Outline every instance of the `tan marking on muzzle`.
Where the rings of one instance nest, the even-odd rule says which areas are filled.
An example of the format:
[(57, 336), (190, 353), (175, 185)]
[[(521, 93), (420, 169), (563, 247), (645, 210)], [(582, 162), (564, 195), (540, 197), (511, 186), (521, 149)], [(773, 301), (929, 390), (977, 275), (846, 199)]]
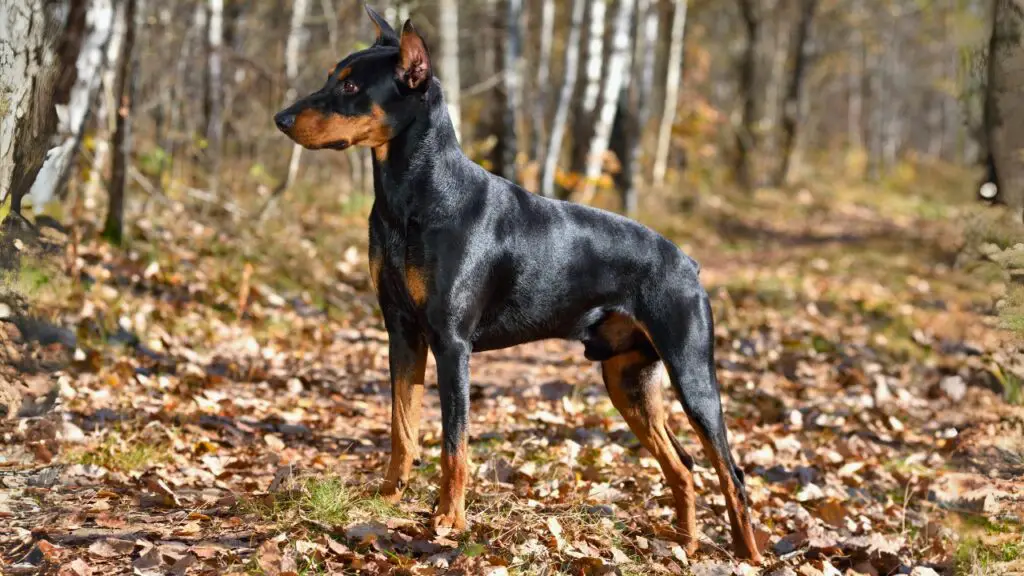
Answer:
[(346, 116), (332, 113), (327, 114), (311, 109), (305, 109), (297, 115), (290, 137), (297, 143), (305, 147), (313, 149), (320, 148), (343, 141), (350, 146), (361, 145), (376, 147), (385, 145), (390, 140), (390, 129), (386, 120), (386, 113), (378, 105), (374, 104), (369, 115), (361, 116)]

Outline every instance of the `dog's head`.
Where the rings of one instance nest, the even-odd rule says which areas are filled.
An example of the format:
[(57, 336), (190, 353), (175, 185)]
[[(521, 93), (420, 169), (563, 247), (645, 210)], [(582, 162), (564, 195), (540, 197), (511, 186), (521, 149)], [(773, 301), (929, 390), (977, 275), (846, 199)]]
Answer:
[(319, 90), (297, 101), (274, 116), (277, 127), (294, 141), (308, 149), (342, 149), (358, 145), (384, 149), (394, 133), (414, 112), (413, 108), (422, 98), (430, 83), (432, 74), (429, 56), (425, 43), (409, 21), (405, 22), (400, 37), (381, 16), (367, 6), (366, 10), (377, 29), (376, 39), (372, 46), (351, 54), (339, 62), (331, 71), (325, 84)]

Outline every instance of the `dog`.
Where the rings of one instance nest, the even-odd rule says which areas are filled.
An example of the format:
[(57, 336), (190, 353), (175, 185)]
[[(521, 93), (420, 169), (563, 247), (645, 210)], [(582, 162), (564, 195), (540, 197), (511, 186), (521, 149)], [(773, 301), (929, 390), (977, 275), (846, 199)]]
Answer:
[(375, 200), (369, 216), (369, 270), (388, 334), (392, 393), (392, 453), (380, 495), (392, 502), (399, 501), (418, 451), (418, 431), (428, 348), (435, 357), (442, 414), (441, 489), (432, 521), (435, 530), (464, 530), (471, 353), (553, 338), (583, 342), (587, 359), (601, 363), (603, 379), (611, 400), (642, 444), (658, 461), (671, 489), (685, 550), (692, 554), (697, 548), (693, 460), (669, 428), (660, 386), (664, 368), (718, 476), (725, 497), (736, 554), (757, 563), (761, 561), (750, 520), (743, 474), (731, 456), (715, 370), (712, 309), (698, 278), (699, 265), (663, 236), (623, 216), (578, 204), (539, 197), (469, 161), (460, 148), (425, 42), (408, 20), (399, 35), (378, 13), (365, 7), (377, 30), (375, 43), (340, 60), (322, 88), (275, 114), (276, 127), (304, 148), (341, 150), (358, 145), (372, 149)]

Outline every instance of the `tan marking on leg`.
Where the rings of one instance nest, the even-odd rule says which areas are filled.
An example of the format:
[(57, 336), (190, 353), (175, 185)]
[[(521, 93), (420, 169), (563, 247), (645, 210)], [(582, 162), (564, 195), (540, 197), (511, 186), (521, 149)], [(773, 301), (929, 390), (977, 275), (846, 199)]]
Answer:
[(404, 372), (392, 375), (392, 448), (388, 469), (381, 492), (382, 497), (393, 503), (399, 500), (408, 481), (413, 461), (419, 456), (419, 440), (418, 436), (423, 393), (426, 361), (426, 345), (421, 345), (423, 350), (417, 351), (418, 356), (415, 363)]
[(618, 313), (613, 313), (603, 320), (598, 329), (598, 333), (606, 340), (613, 350), (620, 351), (632, 349), (636, 341), (638, 336), (642, 338), (638, 333), (638, 324), (632, 317)]
[(602, 363), (604, 380), (613, 404), (622, 415), (641, 443), (658, 461), (667, 483), (672, 491), (682, 543), (687, 553), (691, 554), (698, 549), (694, 484), (692, 474), (684, 461), (692, 461), (671, 435), (661, 391), (663, 373), (660, 362), (640, 352), (633, 351), (618, 355)]
[(419, 306), (423, 305), (426, 301), (428, 292), (427, 287), (427, 275), (425, 270), (421, 267), (413, 265), (406, 265), (406, 285), (410, 296), (415, 304)]
[(374, 157), (380, 162), (387, 160), (389, 148), (387, 143), (382, 144), (373, 148)]
[(369, 259), (370, 279), (372, 287), (375, 293), (379, 294), (380, 274), (381, 274), (382, 264), (380, 257), (371, 255)]
[(438, 507), (432, 521), (435, 530), (439, 528), (449, 528), (455, 531), (463, 530), (466, 526), (465, 509), (465, 493), (468, 477), (467, 444), (464, 439), (454, 454), (443, 451), (441, 459), (442, 475)]
[(722, 458), (712, 445), (709, 439), (702, 434), (700, 428), (694, 425), (691, 419), (691, 425), (697, 433), (705, 452), (716, 471), (719, 478), (730, 519), (734, 550), (737, 556), (748, 559), (756, 564), (762, 563), (762, 557), (758, 548), (751, 523), (748, 509), (739, 493), (739, 488), (733, 481), (733, 477), (729, 469), (729, 463)]

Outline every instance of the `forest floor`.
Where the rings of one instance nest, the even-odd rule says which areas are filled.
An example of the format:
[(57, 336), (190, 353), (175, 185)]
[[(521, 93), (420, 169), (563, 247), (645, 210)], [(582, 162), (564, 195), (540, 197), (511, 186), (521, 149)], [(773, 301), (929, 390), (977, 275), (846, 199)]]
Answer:
[[(428, 367), (420, 462), (404, 501), (391, 507), (374, 496), (389, 454), (390, 401), (386, 337), (369, 286), (365, 254), (365, 205), (328, 210), (297, 197), (262, 225), (166, 201), (134, 217), (127, 250), (91, 240), (69, 248), (68, 233), (47, 229), (16, 241), (22, 268), (0, 309), (0, 374), (24, 400), (0, 426), (0, 543), (0, 572), (7, 574), (521, 574), (933, 574), (1024, 573), (1024, 346), (1000, 326), (994, 308), (1006, 287), (986, 266), (955, 266), (968, 223), (984, 210), (891, 185), (891, 189), (767, 191), (749, 199), (710, 198), (681, 210), (686, 216), (648, 219), (698, 259), (716, 311), (717, 361), (733, 449), (744, 469), (765, 565), (757, 569), (732, 558), (724, 502), (715, 476), (673, 398), (672, 422), (684, 445), (695, 455), (702, 548), (689, 558), (675, 542), (671, 499), (658, 468), (608, 401), (597, 369), (574, 343), (544, 342), (475, 356), (472, 366), (470, 528), (463, 534), (434, 535), (428, 520), (439, 480), (440, 420), (432, 359)], [(31, 308), (12, 295), (30, 294)]]

